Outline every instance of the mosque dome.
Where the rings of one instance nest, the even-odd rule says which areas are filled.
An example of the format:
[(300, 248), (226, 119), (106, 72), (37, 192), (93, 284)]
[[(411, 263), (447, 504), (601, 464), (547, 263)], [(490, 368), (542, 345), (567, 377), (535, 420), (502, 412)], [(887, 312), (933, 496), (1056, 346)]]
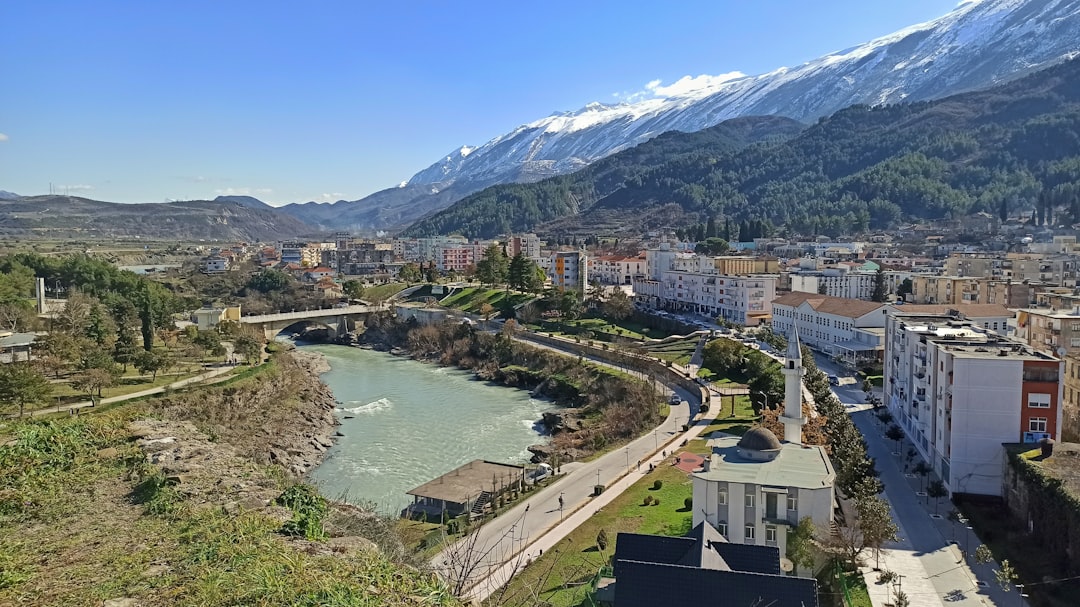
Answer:
[(763, 426), (758, 426), (746, 432), (737, 444), (738, 452), (744, 457), (754, 460), (771, 460), (777, 456), (782, 446), (775, 434)]

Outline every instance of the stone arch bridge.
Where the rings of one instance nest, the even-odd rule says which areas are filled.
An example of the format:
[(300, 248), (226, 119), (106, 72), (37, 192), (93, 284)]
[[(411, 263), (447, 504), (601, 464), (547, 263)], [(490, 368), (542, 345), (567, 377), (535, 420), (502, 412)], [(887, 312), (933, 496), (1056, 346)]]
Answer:
[(284, 329), (296, 324), (306, 322), (322, 325), (326, 327), (330, 333), (329, 337), (333, 339), (353, 329), (359, 323), (363, 323), (371, 313), (387, 310), (388, 306), (352, 305), (345, 307), (299, 311), (262, 315), (244, 316), (240, 318), (240, 323), (253, 327), (263, 332), (266, 339), (271, 340)]

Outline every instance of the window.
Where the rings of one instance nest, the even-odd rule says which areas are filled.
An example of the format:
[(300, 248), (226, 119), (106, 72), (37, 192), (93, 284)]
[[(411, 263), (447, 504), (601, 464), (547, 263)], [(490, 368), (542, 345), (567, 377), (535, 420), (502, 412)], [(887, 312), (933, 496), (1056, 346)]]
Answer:
[(745, 496), (745, 508), (754, 508), (754, 493), (747, 493)]
[(718, 492), (718, 496), (717, 501), (718, 505), (727, 505), (727, 493), (726, 489), (723, 489)]
[(787, 510), (792, 511), (796, 511), (798, 508), (798, 499), (796, 495), (787, 495)]
[(1049, 393), (1033, 393), (1028, 395), (1028, 408), (1050, 408), (1051, 396)]
[(745, 527), (745, 540), (755, 540), (755, 526), (752, 524), (747, 524)]
[(1033, 417), (1029, 419), (1029, 432), (1047, 432), (1047, 418), (1043, 417)]
[(728, 532), (727, 523), (724, 521), (720, 521), (717, 526), (717, 529), (720, 534), (726, 538), (727, 538)]
[(766, 533), (766, 543), (774, 546), (777, 542), (777, 527), (773, 525), (766, 525), (765, 529)]

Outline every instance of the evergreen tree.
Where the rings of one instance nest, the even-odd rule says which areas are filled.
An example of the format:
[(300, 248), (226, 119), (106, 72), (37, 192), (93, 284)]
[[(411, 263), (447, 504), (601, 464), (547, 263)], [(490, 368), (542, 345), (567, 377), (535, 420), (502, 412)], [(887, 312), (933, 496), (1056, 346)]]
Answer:
[(715, 219), (714, 217), (710, 216), (707, 221), (705, 233), (705, 239), (717, 237), (717, 229)]
[(494, 285), (506, 282), (509, 270), (509, 263), (499, 244), (492, 244), (485, 249), (483, 257), (476, 265), (476, 271), (477, 277), (482, 284), (487, 284)]
[(136, 341), (135, 336), (129, 327), (121, 326), (118, 331), (117, 340), (113, 348), (113, 353), (112, 357), (114, 361), (122, 366), (125, 373), (129, 364), (132, 364), (138, 354), (138, 347)]
[(531, 282), (530, 277), (532, 273), (532, 269), (529, 265), (529, 261), (519, 252), (512, 257), (509, 263), (507, 283), (511, 288), (521, 290), (526, 290)]
[(879, 267), (875, 275), (874, 284), (871, 300), (875, 302), (885, 302), (887, 298), (888, 292), (886, 285), (883, 269)]

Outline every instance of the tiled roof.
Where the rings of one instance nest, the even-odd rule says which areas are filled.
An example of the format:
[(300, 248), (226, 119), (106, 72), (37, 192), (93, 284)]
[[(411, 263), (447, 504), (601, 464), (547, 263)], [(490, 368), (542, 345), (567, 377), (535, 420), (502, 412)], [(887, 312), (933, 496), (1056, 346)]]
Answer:
[(781, 305), (793, 307), (798, 307), (807, 302), (816, 312), (851, 318), (858, 318), (875, 311), (888, 304), (855, 299), (834, 297), (820, 294), (800, 292), (792, 292), (773, 300), (773, 305)]

